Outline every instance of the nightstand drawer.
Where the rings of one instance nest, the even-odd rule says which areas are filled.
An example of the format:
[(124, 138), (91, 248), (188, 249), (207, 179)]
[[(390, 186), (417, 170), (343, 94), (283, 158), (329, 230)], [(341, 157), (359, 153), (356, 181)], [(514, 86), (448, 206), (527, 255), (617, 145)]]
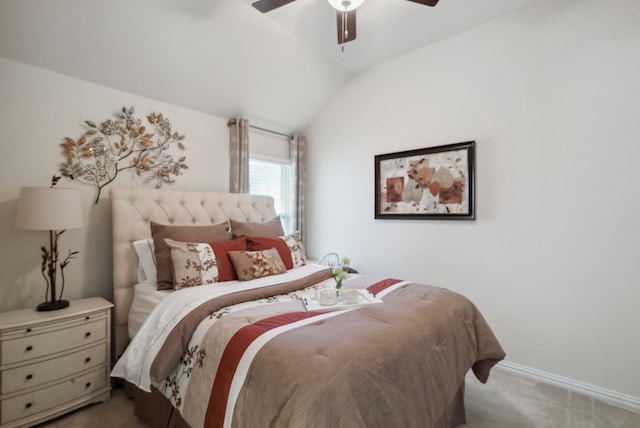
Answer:
[(106, 383), (106, 367), (102, 367), (96, 370), (49, 387), (2, 401), (1, 414), (1, 419), (0, 423), (7, 423), (17, 419), (28, 417), (91, 393), (105, 387)]
[(99, 296), (71, 301), (68, 307), (53, 311), (38, 311), (30, 308), (0, 313), (0, 427), (9, 428), (33, 426), (88, 404), (110, 399), (110, 333), (112, 304)]
[(95, 342), (106, 338), (107, 330), (106, 320), (103, 319), (67, 328), (49, 332), (45, 334), (36, 334), (29, 336), (3, 341), (0, 351), (0, 364), (5, 365), (13, 363), (22, 362), (36, 358), (60, 352)]
[(1, 374), (1, 394), (9, 394), (24, 389), (44, 384), (59, 379), (70, 376), (81, 371), (100, 366), (106, 364), (106, 343), (102, 343), (96, 346), (56, 358), (3, 371)]

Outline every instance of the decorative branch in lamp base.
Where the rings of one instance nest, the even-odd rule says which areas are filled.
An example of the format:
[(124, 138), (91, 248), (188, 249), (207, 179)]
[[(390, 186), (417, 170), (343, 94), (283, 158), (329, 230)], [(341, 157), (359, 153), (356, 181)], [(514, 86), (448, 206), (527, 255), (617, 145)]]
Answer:
[(146, 119), (153, 128), (152, 132), (148, 132), (142, 121), (133, 116), (134, 108), (124, 108), (115, 114), (115, 119), (110, 119), (98, 124), (88, 120), (84, 122), (89, 129), (77, 140), (67, 137), (61, 145), (66, 161), (59, 165), (59, 171), (64, 176), (95, 187), (97, 191), (95, 203), (99, 200), (102, 189), (116, 179), (119, 172), (129, 169), (135, 171), (136, 175), (146, 174), (145, 184), (155, 180), (157, 189), (165, 183), (173, 183), (176, 176), (181, 175), (183, 170), (189, 168), (184, 162), (186, 158), (181, 156), (176, 162), (167, 151), (171, 145), (177, 145), (180, 149), (185, 150), (183, 142), (185, 136), (173, 131), (170, 121), (161, 114), (152, 112)]
[[(58, 241), (59, 238), (66, 230), (57, 231), (49, 230), (49, 248), (42, 246), (42, 274), (45, 279), (47, 285), (47, 289), (45, 297), (46, 301), (37, 306), (37, 311), (49, 311), (61, 309), (69, 306), (69, 301), (61, 299), (64, 289), (65, 282), (64, 269), (75, 257), (79, 252), (70, 250), (68, 255), (63, 261), (59, 262)], [(59, 294), (57, 292), (57, 268), (59, 263), (62, 283)]]

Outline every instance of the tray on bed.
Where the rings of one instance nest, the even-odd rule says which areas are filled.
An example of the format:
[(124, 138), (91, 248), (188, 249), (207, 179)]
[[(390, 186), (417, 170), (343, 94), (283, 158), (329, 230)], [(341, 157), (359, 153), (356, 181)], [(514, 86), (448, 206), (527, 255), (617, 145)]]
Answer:
[(312, 311), (317, 312), (342, 310), (373, 306), (383, 304), (382, 300), (375, 297), (367, 290), (358, 290), (364, 298), (357, 303), (347, 303), (342, 295), (338, 295), (338, 302), (333, 305), (323, 305), (313, 296), (308, 296), (303, 299), (303, 302), (307, 311)]

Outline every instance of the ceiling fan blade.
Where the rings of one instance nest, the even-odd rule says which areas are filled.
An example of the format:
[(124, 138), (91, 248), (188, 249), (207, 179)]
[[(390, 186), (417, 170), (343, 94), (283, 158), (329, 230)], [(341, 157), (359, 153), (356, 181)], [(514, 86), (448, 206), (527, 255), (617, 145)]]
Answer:
[(265, 13), (295, 1), (296, 0), (260, 0), (253, 3), (252, 2), (252, 6), (261, 12)]
[(439, 0), (407, 0), (410, 1), (415, 2), (420, 4), (433, 7), (434, 5), (435, 7)]
[(356, 39), (356, 9), (347, 12), (343, 11), (337, 11), (337, 26), (338, 44), (343, 44), (352, 41)]

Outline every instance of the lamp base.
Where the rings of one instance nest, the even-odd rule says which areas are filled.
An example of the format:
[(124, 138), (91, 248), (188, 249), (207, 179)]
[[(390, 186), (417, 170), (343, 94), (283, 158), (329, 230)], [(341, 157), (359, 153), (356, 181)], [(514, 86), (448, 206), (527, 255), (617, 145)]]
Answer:
[(69, 301), (65, 300), (59, 300), (55, 301), (51, 301), (42, 303), (37, 306), (37, 311), (49, 311), (58, 310), (69, 306)]

